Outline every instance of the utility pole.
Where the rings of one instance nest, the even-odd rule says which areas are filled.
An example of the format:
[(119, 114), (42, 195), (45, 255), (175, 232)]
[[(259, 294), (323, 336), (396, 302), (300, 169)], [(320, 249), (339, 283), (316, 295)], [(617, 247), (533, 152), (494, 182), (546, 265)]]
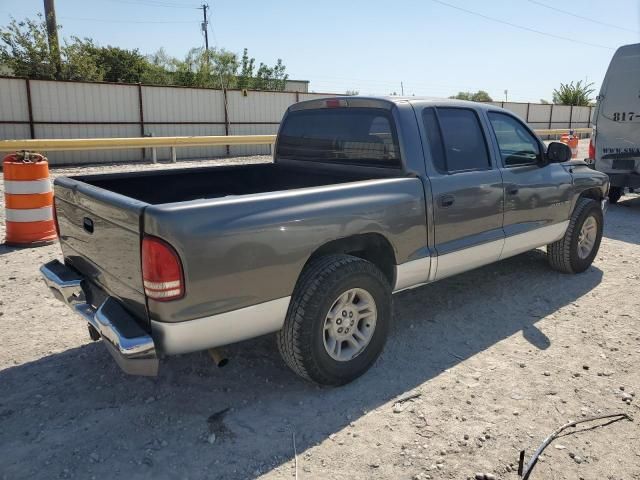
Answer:
[[(201, 4), (203, 5), (199, 8), (203, 10), (203, 21), (201, 27), (205, 37), (205, 48), (207, 52), (207, 54), (209, 49), (208, 34), (208, 29), (207, 10), (209, 6), (205, 4)], [(208, 54), (207, 56), (207, 62), (208, 60)]]
[(401, 95), (404, 96), (404, 92), (403, 83), (401, 80)]
[(44, 6), (47, 32), (50, 55), (52, 61), (54, 65), (56, 78), (59, 79), (61, 75), (61, 64), (59, 44), (56, 18), (54, 0), (44, 0)]
[(508, 91), (506, 88), (504, 91), (505, 97), (505, 101), (508, 101)]

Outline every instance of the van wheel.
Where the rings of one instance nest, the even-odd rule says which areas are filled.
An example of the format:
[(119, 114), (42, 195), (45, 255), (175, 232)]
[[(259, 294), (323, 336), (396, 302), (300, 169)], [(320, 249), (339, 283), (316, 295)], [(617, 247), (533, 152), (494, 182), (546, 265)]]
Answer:
[(331, 255), (318, 258), (305, 268), (296, 286), (283, 328), (277, 335), (278, 348), (285, 362), (295, 373), (308, 380), (324, 385), (342, 385), (354, 380), (370, 368), (383, 349), (388, 334), (392, 316), (391, 288), (387, 279), (377, 267), (368, 261), (348, 255)]
[(610, 187), (608, 195), (609, 201), (611, 204), (615, 204), (619, 201), (622, 196), (624, 192), (624, 189), (620, 187)]
[(563, 238), (547, 246), (548, 259), (553, 269), (565, 273), (580, 273), (586, 270), (592, 263), (598, 251), (601, 242), (603, 227), (603, 215), (599, 202), (586, 198), (580, 198), (577, 203), (572, 215), (567, 229)]

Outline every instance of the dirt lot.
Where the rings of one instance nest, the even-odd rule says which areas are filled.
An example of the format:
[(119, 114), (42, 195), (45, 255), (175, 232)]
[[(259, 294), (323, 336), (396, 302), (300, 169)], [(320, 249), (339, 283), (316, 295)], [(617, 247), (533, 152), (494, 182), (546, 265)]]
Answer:
[[(299, 379), (282, 363), (271, 336), (230, 347), (231, 363), (218, 370), (205, 353), (169, 358), (161, 364), (161, 375), (155, 379), (130, 377), (121, 373), (101, 343), (90, 343), (85, 325), (47, 292), (38, 275), (39, 264), (60, 256), (59, 245), (17, 250), (0, 245), (0, 478), (157, 478), (286, 479), (297, 478), (464, 479), (483, 472), (502, 479), (518, 479), (514, 470), (521, 448), (531, 455), (547, 434), (568, 420), (601, 413), (625, 412), (639, 417), (640, 366), (640, 196), (629, 196), (607, 213), (604, 241), (593, 267), (581, 275), (569, 276), (552, 272), (541, 249), (508, 260), (395, 296), (395, 324), (385, 351), (370, 373), (353, 383), (338, 389), (318, 388)], [(640, 430), (637, 423), (625, 420), (593, 430), (582, 429), (556, 440), (544, 454), (531, 479), (640, 479)], [(398, 398), (418, 392), (420, 397), (396, 405)], [(121, 166), (96, 169), (101, 171), (126, 168)], [(70, 174), (70, 168), (55, 174)]]

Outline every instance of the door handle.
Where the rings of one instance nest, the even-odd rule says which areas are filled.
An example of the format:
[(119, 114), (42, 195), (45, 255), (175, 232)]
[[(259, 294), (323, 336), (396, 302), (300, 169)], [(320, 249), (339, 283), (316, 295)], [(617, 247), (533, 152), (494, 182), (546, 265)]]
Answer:
[(519, 191), (519, 190), (518, 186), (514, 185), (511, 185), (506, 188), (507, 192), (507, 194), (512, 195), (516, 195)]
[(454, 204), (455, 198), (453, 195), (441, 195), (439, 198), (439, 205), (442, 207), (448, 207)]

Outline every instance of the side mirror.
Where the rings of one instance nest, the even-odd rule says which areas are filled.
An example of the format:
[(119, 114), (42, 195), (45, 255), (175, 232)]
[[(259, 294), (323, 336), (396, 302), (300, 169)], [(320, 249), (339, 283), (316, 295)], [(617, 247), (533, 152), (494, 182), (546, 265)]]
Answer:
[(546, 158), (548, 163), (562, 163), (570, 160), (572, 156), (571, 149), (566, 144), (559, 142), (552, 142), (547, 146)]

